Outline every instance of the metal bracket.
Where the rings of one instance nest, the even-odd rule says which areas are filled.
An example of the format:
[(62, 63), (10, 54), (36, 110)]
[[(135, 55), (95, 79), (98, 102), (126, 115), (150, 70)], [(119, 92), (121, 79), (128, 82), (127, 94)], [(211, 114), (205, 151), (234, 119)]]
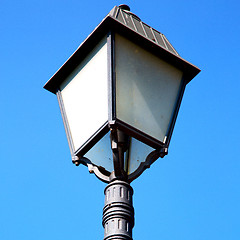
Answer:
[(162, 158), (168, 154), (168, 147), (159, 149), (153, 151), (147, 156), (145, 161), (141, 163), (137, 170), (129, 175), (125, 172), (124, 167), (124, 154), (129, 148), (130, 137), (118, 129), (114, 130), (111, 129), (111, 135), (110, 133), (111, 141), (111, 146), (113, 154), (113, 162), (114, 170), (111, 174), (101, 167), (94, 165), (88, 158), (84, 157), (79, 157), (75, 155), (72, 156), (72, 161), (77, 167), (81, 163), (88, 167), (90, 173), (94, 173), (100, 180), (106, 183), (111, 182), (115, 180), (122, 180), (130, 183), (131, 182), (138, 177), (148, 168), (160, 157)]
[(137, 170), (132, 173), (128, 176), (128, 180), (129, 184), (131, 182), (142, 174), (146, 169), (150, 168), (151, 164), (155, 162), (159, 157), (163, 158), (164, 156), (168, 154), (168, 148), (163, 148), (153, 151), (147, 156), (145, 161), (141, 163)]
[(111, 129), (111, 135), (110, 133), (111, 141), (111, 146), (113, 154), (113, 159), (114, 173), (110, 174), (113, 176), (114, 175), (113, 179), (126, 180), (127, 180), (127, 174), (124, 169), (124, 153), (128, 150), (129, 146), (130, 137), (118, 129)]
[(105, 173), (104, 169), (101, 169), (100, 167), (93, 165), (89, 159), (85, 157), (79, 157), (75, 155), (73, 156), (72, 157), (72, 162), (77, 166), (81, 165), (79, 164), (81, 163), (86, 166), (88, 167), (89, 173), (93, 173), (95, 174), (97, 178), (106, 183), (109, 183), (110, 181), (110, 176), (107, 176), (109, 175)]

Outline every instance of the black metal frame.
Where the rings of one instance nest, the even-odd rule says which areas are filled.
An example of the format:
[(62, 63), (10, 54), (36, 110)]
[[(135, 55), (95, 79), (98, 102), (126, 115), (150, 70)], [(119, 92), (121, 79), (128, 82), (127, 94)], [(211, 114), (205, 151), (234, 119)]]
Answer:
[(70, 150), (71, 156), (73, 156), (75, 151), (74, 145), (72, 139), (71, 132), (68, 121), (64, 105), (62, 97), (61, 91), (58, 89), (56, 93), (60, 109), (62, 117), (65, 130), (67, 137), (68, 142)]
[(115, 62), (115, 40), (114, 35), (112, 31), (110, 31), (108, 32), (107, 41), (107, 54), (108, 60), (107, 58), (108, 74), (108, 110), (109, 108), (108, 115), (108, 122), (115, 118), (116, 100), (116, 90), (115, 92), (116, 86), (116, 81)]
[[(78, 166), (80, 162), (89, 167), (89, 171), (95, 173), (103, 182), (110, 182), (112, 179), (121, 177), (127, 179), (122, 169), (120, 155), (121, 148), (115, 135), (117, 131), (122, 131), (127, 135), (133, 137), (157, 150), (148, 155), (145, 162), (141, 163), (140, 167), (133, 173), (128, 176), (129, 183), (136, 178), (159, 157), (164, 157), (167, 153), (170, 141), (177, 116), (183, 95), (186, 84), (201, 71), (199, 69), (179, 56), (167, 50), (150, 40), (146, 37), (131, 29), (110, 15), (108, 15), (80, 46), (76, 51), (44, 86), (44, 88), (57, 95), (66, 133), (72, 157), (72, 161)], [(148, 51), (172, 65), (179, 69), (184, 73), (172, 118), (167, 133), (166, 139), (162, 142), (129, 125), (116, 117), (116, 75), (115, 42), (115, 35), (116, 33), (121, 35)], [(59, 86), (79, 64), (85, 58), (104, 36), (107, 36), (108, 88), (108, 102), (109, 108), (108, 119), (79, 149), (75, 149), (72, 139), (70, 129), (65, 111), (61, 93)], [(116, 148), (113, 147), (113, 154), (115, 174), (111, 174), (100, 167), (94, 166), (89, 159), (85, 158), (84, 154), (92, 148), (108, 131), (111, 131), (112, 139), (112, 143), (116, 142)], [(115, 7), (112, 12), (116, 11)]]
[[(180, 87), (173, 113), (165, 138), (166, 138), (166, 141), (162, 142), (146, 134), (140, 130), (132, 126), (117, 118), (116, 113), (116, 70), (115, 47), (115, 32), (111, 31), (109, 34), (108, 49), (109, 49), (108, 54), (112, 56), (108, 56), (109, 61), (108, 65), (112, 67), (109, 68), (109, 80), (108, 78), (109, 86), (109, 118), (108, 120), (110, 129), (119, 129), (123, 131), (129, 135), (150, 146), (156, 149), (168, 148), (169, 146), (171, 137), (177, 116), (180, 106), (184, 91), (186, 84), (187, 84), (186, 77), (182, 78)], [(145, 46), (135, 42), (136, 44), (141, 46), (141, 47), (145, 48)], [(131, 39), (124, 35), (122, 36), (131, 40)], [(161, 58), (161, 55), (153, 54)]]
[(167, 139), (166, 142), (167, 146), (169, 146), (173, 131), (176, 121), (177, 117), (180, 107), (182, 100), (186, 85), (187, 84), (183, 75), (181, 82), (181, 83), (178, 94), (176, 103), (175, 105), (173, 114), (171, 118), (171, 122), (167, 131), (167, 136), (166, 134)]

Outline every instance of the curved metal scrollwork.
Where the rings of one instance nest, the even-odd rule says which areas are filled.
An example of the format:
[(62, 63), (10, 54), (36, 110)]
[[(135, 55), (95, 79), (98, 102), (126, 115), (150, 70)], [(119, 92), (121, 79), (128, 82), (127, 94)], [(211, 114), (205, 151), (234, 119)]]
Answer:
[(104, 169), (98, 166), (96, 166), (93, 164), (92, 164), (91, 160), (85, 157), (80, 157), (80, 158), (77, 156), (73, 156), (72, 158), (72, 162), (77, 166), (79, 166), (80, 163), (88, 167), (88, 169), (90, 173), (94, 173), (98, 179), (99, 178), (102, 181), (106, 183), (109, 183), (110, 181), (110, 174)]
[(97, 166), (92, 163), (90, 159), (89, 159), (85, 157), (78, 158), (80, 157), (74, 156), (72, 158), (72, 162), (77, 166), (81, 163), (86, 166), (88, 167), (90, 173), (94, 173), (98, 179), (99, 178), (102, 182), (108, 183), (112, 181), (117, 179), (120, 180), (124, 180), (130, 183), (131, 182), (138, 177), (156, 161), (159, 157), (163, 158), (168, 152), (167, 148), (160, 148), (162, 149), (152, 151), (140, 165), (134, 172), (127, 176), (127, 174), (124, 170), (124, 152), (126, 151), (127, 147), (126, 142), (127, 144), (126, 137), (125, 140), (121, 138), (122, 136), (113, 135), (113, 134), (117, 134), (113, 132), (112, 136), (111, 137), (113, 156), (114, 172), (110, 173), (103, 168), (104, 167)]
[(150, 168), (151, 164), (155, 162), (159, 157), (163, 158), (168, 153), (168, 149), (166, 148), (160, 148), (162, 149), (152, 151), (146, 158), (147, 159), (143, 162), (141, 162), (140, 166), (132, 173), (128, 176), (128, 180), (129, 184), (131, 182), (142, 174), (146, 169)]

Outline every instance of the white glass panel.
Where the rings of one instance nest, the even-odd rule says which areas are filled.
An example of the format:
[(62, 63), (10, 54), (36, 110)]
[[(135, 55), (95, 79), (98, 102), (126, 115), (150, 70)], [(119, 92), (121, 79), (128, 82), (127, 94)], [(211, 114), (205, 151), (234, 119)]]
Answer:
[(103, 125), (108, 119), (108, 109), (107, 86), (107, 48), (106, 39), (103, 39), (92, 51), (86, 58), (66, 80), (65, 82), (61, 84), (60, 88), (67, 117), (74, 146), (76, 151), (80, 147)]
[(167, 132), (176, 102), (182, 77), (182, 72), (154, 55), (148, 52), (142, 48), (119, 35), (116, 35), (116, 117), (130, 125), (155, 138), (163, 142)]
[(84, 156), (88, 158), (94, 164), (98, 166), (100, 166), (106, 169), (107, 171), (112, 172), (113, 170), (113, 158), (111, 146), (110, 137), (110, 132), (108, 132), (105, 136), (92, 147)]

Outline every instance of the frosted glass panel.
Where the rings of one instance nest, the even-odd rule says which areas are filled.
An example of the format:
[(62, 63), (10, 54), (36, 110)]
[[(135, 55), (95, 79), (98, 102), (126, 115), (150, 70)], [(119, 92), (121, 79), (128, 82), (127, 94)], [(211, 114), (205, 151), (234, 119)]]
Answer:
[(116, 35), (116, 117), (130, 125), (163, 142), (169, 126), (178, 95), (183, 73), (179, 70), (135, 44), (124, 38), (119, 35)]
[[(88, 158), (94, 164), (98, 166), (104, 167), (107, 171), (111, 172), (114, 170), (113, 165), (113, 158), (110, 139), (110, 132), (108, 132), (105, 136), (90, 149), (84, 156)], [(154, 151), (154, 149), (143, 143), (139, 141), (134, 138), (131, 138), (130, 142), (129, 151), (125, 153), (125, 172), (126, 170), (128, 175), (132, 173), (137, 170), (137, 169), (140, 165), (142, 161), (143, 163), (150, 152)]]
[(146, 158), (149, 154), (150, 153), (155, 150), (149, 146), (141, 142), (134, 138), (131, 138), (129, 151), (127, 160), (126, 158), (125, 161), (125, 170), (126, 170), (128, 175), (132, 173), (137, 170), (141, 163), (141, 162), (145, 162)]
[(95, 47), (87, 57), (66, 80), (60, 87), (61, 92), (66, 113), (75, 150), (82, 146), (108, 119), (108, 109), (107, 86), (107, 48), (106, 39), (103, 39), (99, 45)]
[(88, 158), (94, 164), (98, 166), (100, 166), (106, 169), (107, 171), (112, 172), (113, 170), (113, 159), (111, 146), (110, 137), (110, 132), (108, 132), (105, 136), (92, 147), (84, 156)]

